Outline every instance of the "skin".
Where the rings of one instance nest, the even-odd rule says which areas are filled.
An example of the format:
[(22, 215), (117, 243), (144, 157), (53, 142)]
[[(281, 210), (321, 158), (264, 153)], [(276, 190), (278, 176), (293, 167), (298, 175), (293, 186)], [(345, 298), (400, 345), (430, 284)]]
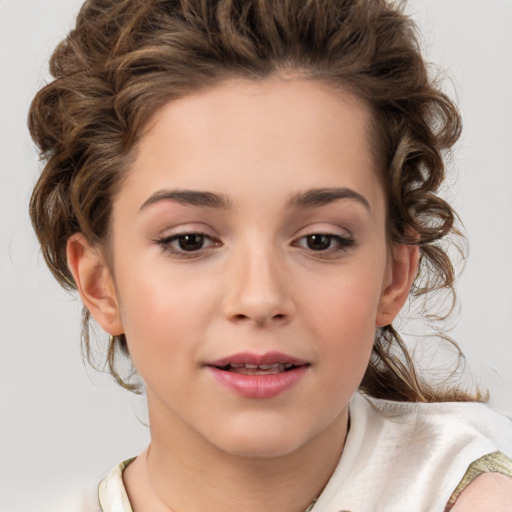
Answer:
[[(111, 334), (126, 333), (133, 364), (146, 383), (152, 442), (148, 450), (126, 469), (124, 479), (134, 512), (235, 510), (254, 511), (266, 510), (301, 511), (319, 494), (338, 462), (347, 430), (349, 400), (363, 377), (371, 352), (375, 328), (391, 323), (405, 302), (416, 270), (419, 251), (414, 247), (387, 247), (385, 199), (370, 146), (370, 118), (365, 106), (346, 93), (332, 91), (319, 82), (277, 77), (256, 83), (235, 79), (169, 103), (156, 113), (139, 144), (137, 154), (113, 206), (109, 267), (102, 247), (93, 246), (79, 233), (68, 242), (68, 261), (84, 303), (101, 326)], [(207, 363), (241, 352), (262, 353), (279, 351), (307, 362), (307, 369), (296, 385), (272, 398), (257, 399), (238, 395), (215, 380)], [(217, 195), (215, 204), (198, 198), (197, 191)], [(319, 201), (318, 189), (330, 189), (329, 200)], [(184, 242), (186, 233), (191, 236), (193, 251)], [(310, 245), (322, 235), (325, 246)]]
[(512, 481), (510, 478), (500, 474), (485, 473), (476, 478), (465, 490), (458, 499), (451, 512), (487, 512), (491, 511), (502, 512), (512, 512)]

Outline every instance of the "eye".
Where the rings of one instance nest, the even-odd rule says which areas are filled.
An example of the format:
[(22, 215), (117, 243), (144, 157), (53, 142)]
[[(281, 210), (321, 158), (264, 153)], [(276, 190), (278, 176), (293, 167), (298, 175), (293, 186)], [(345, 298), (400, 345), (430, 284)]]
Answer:
[(312, 250), (318, 251), (322, 251), (326, 250), (330, 248), (333, 241), (333, 237), (329, 235), (321, 234), (315, 234), (305, 237), (307, 247)]
[(298, 239), (296, 245), (302, 248), (317, 252), (331, 252), (342, 251), (355, 244), (352, 239), (336, 234), (314, 233)]
[(188, 233), (181, 233), (155, 240), (156, 244), (162, 247), (163, 250), (180, 257), (192, 257), (203, 250), (219, 244), (219, 243), (206, 234), (194, 232)]
[(189, 233), (191, 234), (179, 235), (172, 241), (176, 242), (180, 249), (187, 252), (191, 252), (200, 250), (204, 247), (206, 238), (205, 235), (197, 233)]

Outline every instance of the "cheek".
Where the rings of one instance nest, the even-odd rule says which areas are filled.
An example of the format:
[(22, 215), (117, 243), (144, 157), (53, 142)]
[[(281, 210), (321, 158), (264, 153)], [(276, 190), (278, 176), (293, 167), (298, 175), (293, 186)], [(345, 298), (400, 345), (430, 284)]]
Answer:
[(205, 332), (215, 313), (216, 305), (220, 302), (218, 297), (219, 291), (215, 276), (208, 280), (205, 275), (201, 277), (199, 287), (197, 272), (192, 272), (183, 267), (169, 266), (166, 262), (134, 265), (133, 261), (119, 261), (116, 276), (118, 280), (118, 291), (120, 314), (131, 357), (139, 373), (144, 379), (148, 368), (153, 374), (157, 368), (167, 369), (171, 363), (179, 363), (179, 368), (188, 369), (194, 365), (196, 351), (199, 347), (199, 340), (203, 339)]
[(358, 265), (348, 265), (339, 269), (322, 279), (317, 279), (313, 276), (305, 282), (302, 295), (307, 297), (307, 305), (304, 309), (313, 312), (321, 325), (330, 330), (344, 332), (348, 330), (364, 330), (368, 327), (374, 331), (376, 317), (380, 301), (385, 278), (385, 269), (381, 259), (372, 259), (366, 261), (360, 260)]
[(352, 376), (356, 379), (365, 371), (372, 349), (375, 335), (375, 314), (376, 309), (372, 304), (365, 303), (361, 298), (353, 295), (348, 299), (344, 298), (328, 302), (324, 309), (318, 317), (318, 326), (322, 333), (316, 338), (324, 342), (318, 348), (327, 353), (329, 357), (325, 360), (328, 365), (343, 369), (343, 373), (351, 380)]
[(152, 331), (159, 328), (168, 328), (173, 325), (178, 325), (188, 317), (196, 317), (202, 313), (206, 302), (211, 299), (214, 288), (203, 276), (198, 287), (197, 272), (191, 272), (186, 266), (174, 265), (169, 264), (164, 258), (152, 259), (145, 261), (135, 256), (118, 262), (116, 274), (118, 282), (118, 293), (123, 324), (127, 330), (148, 329)]
[(369, 363), (373, 347), (375, 335), (375, 323), (368, 320), (366, 312), (348, 305), (342, 315), (339, 311), (333, 310), (331, 315), (323, 322), (323, 343), (318, 343), (318, 351), (323, 353), (318, 369), (325, 374), (325, 387), (322, 392), (325, 396), (325, 400), (330, 401), (334, 404), (345, 404), (360, 385)]
[(376, 327), (375, 323), (380, 300), (385, 268), (376, 261), (375, 264), (355, 265), (342, 270), (326, 282), (312, 280), (307, 284), (308, 294), (304, 288), (304, 295), (308, 298), (303, 304), (301, 315), (308, 320), (309, 325), (313, 328), (312, 336), (317, 342), (319, 352), (326, 352), (329, 356), (324, 362), (335, 371), (342, 369), (347, 380), (359, 379), (365, 371), (372, 350)]

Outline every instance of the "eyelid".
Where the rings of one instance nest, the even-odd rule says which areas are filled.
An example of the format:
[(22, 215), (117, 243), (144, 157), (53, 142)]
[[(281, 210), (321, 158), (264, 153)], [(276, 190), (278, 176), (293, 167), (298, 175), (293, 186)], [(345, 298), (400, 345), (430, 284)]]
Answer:
[[(346, 229), (326, 223), (315, 223), (298, 230), (292, 240), (291, 245), (311, 256), (318, 258), (329, 259), (333, 259), (342, 256), (353, 247), (357, 244), (353, 235)], [(325, 249), (314, 249), (307, 246), (307, 238), (315, 235), (324, 236), (330, 239), (329, 247)], [(335, 247), (331, 247), (334, 241)]]
[(174, 225), (169, 225), (164, 228), (159, 230), (157, 234), (154, 236), (153, 241), (160, 240), (169, 239), (190, 234), (195, 234), (204, 236), (213, 239), (220, 237), (215, 230), (211, 228), (208, 224), (200, 222), (187, 222), (185, 223), (181, 223)]
[(355, 241), (353, 239), (343, 235), (331, 233), (319, 232), (315, 232), (313, 233), (307, 234), (299, 237), (294, 240), (297, 242), (306, 239), (309, 237), (320, 235), (318, 236), (323, 236), (331, 238), (332, 240), (336, 240), (345, 246), (350, 246), (354, 245)]
[(317, 234), (322, 234), (332, 236), (337, 236), (346, 239), (354, 239), (352, 231), (346, 227), (334, 222), (315, 222), (303, 226), (295, 231), (292, 239), (297, 239), (305, 236)]
[[(217, 236), (215, 236), (207, 226), (191, 224), (189, 225), (180, 225), (171, 229), (163, 230), (161, 234), (152, 239), (152, 244), (158, 246), (161, 251), (168, 254), (169, 256), (184, 259), (190, 259), (199, 258), (205, 255), (205, 253), (215, 247), (222, 245), (222, 243)], [(202, 237), (208, 244), (196, 250), (188, 251), (172, 245), (175, 242), (188, 235), (194, 235)]]

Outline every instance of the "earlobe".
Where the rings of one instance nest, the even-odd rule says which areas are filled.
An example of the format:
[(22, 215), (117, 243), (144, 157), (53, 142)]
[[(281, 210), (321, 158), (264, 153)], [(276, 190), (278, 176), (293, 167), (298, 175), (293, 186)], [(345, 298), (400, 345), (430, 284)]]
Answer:
[(376, 327), (382, 327), (391, 324), (407, 300), (411, 287), (417, 273), (419, 258), (419, 246), (400, 244), (394, 248), (392, 258), (389, 264), (388, 274), (388, 278), (381, 296), (376, 319)]
[(113, 278), (99, 248), (92, 246), (83, 233), (76, 233), (70, 237), (67, 243), (67, 254), (68, 266), (73, 276), (79, 293), (85, 306), (101, 327), (110, 334), (117, 335), (123, 332), (118, 303)]

